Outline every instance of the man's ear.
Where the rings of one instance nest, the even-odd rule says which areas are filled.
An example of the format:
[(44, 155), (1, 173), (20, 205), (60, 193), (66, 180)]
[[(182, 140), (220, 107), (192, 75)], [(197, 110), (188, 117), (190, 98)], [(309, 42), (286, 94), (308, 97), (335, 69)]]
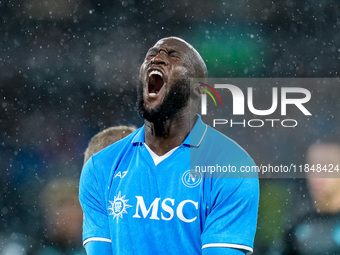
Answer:
[(203, 94), (205, 93), (202, 88), (204, 88), (204, 87), (203, 83), (199, 82), (195, 82), (192, 86), (192, 92), (195, 96), (199, 97)]

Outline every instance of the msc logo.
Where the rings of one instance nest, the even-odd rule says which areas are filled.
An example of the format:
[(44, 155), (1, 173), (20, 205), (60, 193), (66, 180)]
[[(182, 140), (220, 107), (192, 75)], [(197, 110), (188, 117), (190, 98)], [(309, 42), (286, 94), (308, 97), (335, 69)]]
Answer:
[(127, 202), (130, 200), (126, 199), (125, 200), (125, 195), (121, 197), (121, 194), (119, 190), (119, 193), (117, 197), (115, 195), (114, 200), (115, 201), (109, 201), (111, 205), (108, 209), (111, 210), (110, 215), (113, 215), (113, 219), (117, 218), (117, 224), (119, 219), (119, 218), (123, 218), (123, 213), (127, 213), (126, 209), (133, 206), (127, 204)]
[(192, 188), (197, 186), (201, 183), (202, 179), (202, 176), (200, 172), (195, 172), (191, 173), (191, 170), (187, 170), (182, 176), (182, 183), (187, 187)]
[[(182, 222), (190, 223), (196, 220), (197, 216), (190, 218), (186, 218), (188, 217), (188, 213), (184, 217), (183, 208), (186, 207), (194, 206), (195, 209), (198, 210), (198, 203), (191, 200), (184, 200), (179, 203), (175, 212), (173, 208), (175, 204), (175, 199), (166, 198), (160, 203), (160, 198), (155, 198), (147, 210), (143, 196), (135, 196), (137, 199), (136, 212), (133, 218), (147, 218), (151, 211), (151, 215), (148, 219), (159, 220), (161, 219), (158, 216), (158, 209), (160, 204), (162, 209), (160, 216), (162, 220), (168, 221), (172, 219), (176, 215)], [(139, 211), (141, 211), (141, 217), (139, 213)]]
[(113, 215), (113, 220), (116, 219), (118, 224), (119, 218), (123, 218), (123, 214), (127, 214), (126, 208), (135, 207), (135, 214), (131, 217), (136, 218), (155, 220), (160, 220), (169, 221), (176, 217), (180, 220), (186, 223), (191, 223), (197, 219), (198, 211), (198, 202), (190, 200), (184, 200), (178, 203), (175, 203), (175, 199), (169, 198), (164, 198), (162, 201), (161, 198), (155, 198), (151, 204), (145, 204), (143, 196), (135, 196), (136, 200), (136, 204), (133, 206), (126, 204), (130, 200), (125, 199), (125, 195), (121, 196), (120, 190), (118, 196), (114, 196), (114, 201), (109, 201), (111, 205), (108, 209), (110, 210), (109, 215)]

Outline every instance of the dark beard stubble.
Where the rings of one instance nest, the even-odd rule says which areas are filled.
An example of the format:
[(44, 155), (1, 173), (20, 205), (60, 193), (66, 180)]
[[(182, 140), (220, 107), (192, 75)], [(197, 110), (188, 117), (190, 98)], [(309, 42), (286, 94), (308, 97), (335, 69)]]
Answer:
[(153, 109), (146, 109), (144, 104), (143, 93), (143, 83), (140, 79), (137, 88), (137, 110), (140, 116), (152, 123), (160, 125), (170, 119), (173, 119), (188, 103), (190, 96), (190, 80), (187, 76), (186, 78), (180, 78), (175, 81), (170, 90), (166, 95), (162, 103), (157, 108)]

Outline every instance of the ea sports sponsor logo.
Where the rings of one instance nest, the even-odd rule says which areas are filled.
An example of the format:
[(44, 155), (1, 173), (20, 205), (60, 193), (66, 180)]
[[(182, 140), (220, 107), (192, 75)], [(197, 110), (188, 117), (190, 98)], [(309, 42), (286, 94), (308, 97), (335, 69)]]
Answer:
[(191, 172), (191, 170), (187, 170), (182, 176), (182, 183), (187, 187), (192, 188), (197, 186), (201, 183), (202, 179), (202, 176), (200, 172)]

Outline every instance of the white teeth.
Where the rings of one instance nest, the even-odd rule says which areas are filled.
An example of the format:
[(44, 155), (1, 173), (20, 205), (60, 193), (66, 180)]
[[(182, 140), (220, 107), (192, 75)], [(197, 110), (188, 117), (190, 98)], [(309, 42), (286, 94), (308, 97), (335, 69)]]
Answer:
[(149, 77), (151, 77), (153, 75), (160, 75), (158, 76), (162, 77), (162, 73), (156, 70), (154, 70), (149, 73)]
[(156, 93), (149, 93), (150, 98), (151, 97), (155, 97), (156, 95)]

